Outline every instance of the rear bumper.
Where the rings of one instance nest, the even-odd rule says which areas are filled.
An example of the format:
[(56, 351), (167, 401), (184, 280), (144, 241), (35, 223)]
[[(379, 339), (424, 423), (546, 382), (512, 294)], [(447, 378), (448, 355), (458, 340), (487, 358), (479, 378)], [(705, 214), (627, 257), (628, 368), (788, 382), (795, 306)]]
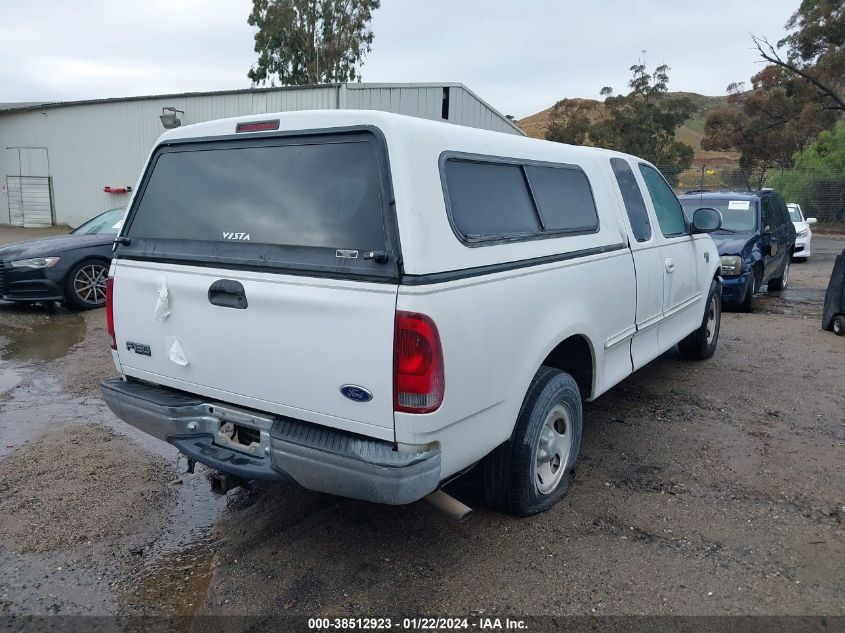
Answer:
[[(246, 479), (275, 480), (292, 480), (309, 489), (352, 498), (394, 505), (412, 503), (436, 489), (440, 480), (441, 461), (439, 448), (417, 453), (398, 453), (391, 443), (283, 417), (250, 412), (176, 391), (139, 382), (110, 379), (100, 383), (104, 399), (112, 411), (125, 422), (173, 445), (186, 455), (216, 470)], [(260, 442), (238, 449), (220, 443), (218, 433), (221, 417), (259, 431)]]

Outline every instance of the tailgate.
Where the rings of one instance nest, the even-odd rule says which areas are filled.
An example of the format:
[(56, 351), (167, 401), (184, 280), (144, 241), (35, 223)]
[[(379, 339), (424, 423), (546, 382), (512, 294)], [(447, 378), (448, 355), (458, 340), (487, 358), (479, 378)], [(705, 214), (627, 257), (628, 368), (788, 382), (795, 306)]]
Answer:
[[(128, 375), (232, 403), (381, 438), (393, 440), (392, 370), (394, 317), (397, 287), (386, 284), (298, 277), (268, 273), (242, 272), (119, 260), (115, 263), (114, 306), (118, 352), (123, 370)], [(211, 304), (208, 289), (220, 279), (239, 282), (248, 306), (242, 309)], [(351, 400), (340, 392), (343, 385), (361, 386), (373, 394), (370, 401)], [(161, 321), (155, 314), (160, 292), (166, 286), (169, 315)]]
[(333, 130), (322, 133), (279, 132), (169, 141), (154, 151), (127, 216), (115, 255), (113, 306), (119, 358), (125, 374), (228, 402), (384, 439), (393, 439), (393, 333), (400, 260), (384, 141), (370, 130)]

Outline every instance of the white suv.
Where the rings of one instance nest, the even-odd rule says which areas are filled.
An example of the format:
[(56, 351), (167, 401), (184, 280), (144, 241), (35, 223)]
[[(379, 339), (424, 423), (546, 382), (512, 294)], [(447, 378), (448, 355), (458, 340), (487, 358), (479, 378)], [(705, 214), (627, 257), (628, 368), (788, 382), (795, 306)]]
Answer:
[(102, 383), (105, 400), (121, 419), (171, 444), (192, 459), (240, 479), (293, 480), (307, 488), (381, 503), (402, 504), (418, 500), (481, 461), (489, 504), (513, 515), (528, 515), (548, 509), (570, 489), (582, 431), (582, 399), (594, 399), (635, 370), (678, 343), (684, 357), (704, 359), (715, 353), (720, 324), (720, 259), (708, 231), (718, 228), (722, 217), (711, 208), (695, 212), (691, 227), (669, 185), (653, 166), (635, 157), (598, 149), (570, 146), (373, 111), (320, 111), (221, 120), (174, 129), (159, 138), (135, 191), (110, 271), (108, 313), (114, 360), (121, 377)]

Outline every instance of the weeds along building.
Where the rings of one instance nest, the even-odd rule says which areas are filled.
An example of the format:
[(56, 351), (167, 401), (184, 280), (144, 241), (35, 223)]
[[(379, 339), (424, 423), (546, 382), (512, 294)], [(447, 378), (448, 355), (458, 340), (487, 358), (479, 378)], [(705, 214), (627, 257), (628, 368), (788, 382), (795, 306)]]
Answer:
[(234, 116), (314, 109), (374, 109), (513, 134), (522, 134), (521, 129), (462, 84), (349, 84), (338, 84), (161, 95), (69, 102), (0, 104), (0, 223), (21, 226), (78, 225), (100, 212), (125, 205), (154, 142), (166, 128)]

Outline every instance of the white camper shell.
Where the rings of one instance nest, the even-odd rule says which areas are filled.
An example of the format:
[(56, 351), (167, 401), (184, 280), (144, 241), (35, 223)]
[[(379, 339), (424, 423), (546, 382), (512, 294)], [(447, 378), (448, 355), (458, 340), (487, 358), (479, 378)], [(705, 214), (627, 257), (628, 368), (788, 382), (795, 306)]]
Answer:
[(320, 111), (233, 118), (177, 128), (161, 136), (135, 189), (110, 272), (109, 320), (114, 339), (114, 360), (121, 377), (103, 382), (104, 399), (119, 417), (176, 447), (190, 458), (242, 479), (291, 479), (310, 489), (395, 505), (416, 501), (481, 461), (487, 497), (493, 506), (521, 516), (547, 509), (568, 491), (581, 435), (581, 399), (593, 399), (678, 342), (685, 357), (708, 358), (716, 349), (720, 312), (719, 255), (706, 231), (718, 228), (718, 212), (703, 209), (689, 225), (669, 186), (653, 166), (635, 157), (373, 111)]

